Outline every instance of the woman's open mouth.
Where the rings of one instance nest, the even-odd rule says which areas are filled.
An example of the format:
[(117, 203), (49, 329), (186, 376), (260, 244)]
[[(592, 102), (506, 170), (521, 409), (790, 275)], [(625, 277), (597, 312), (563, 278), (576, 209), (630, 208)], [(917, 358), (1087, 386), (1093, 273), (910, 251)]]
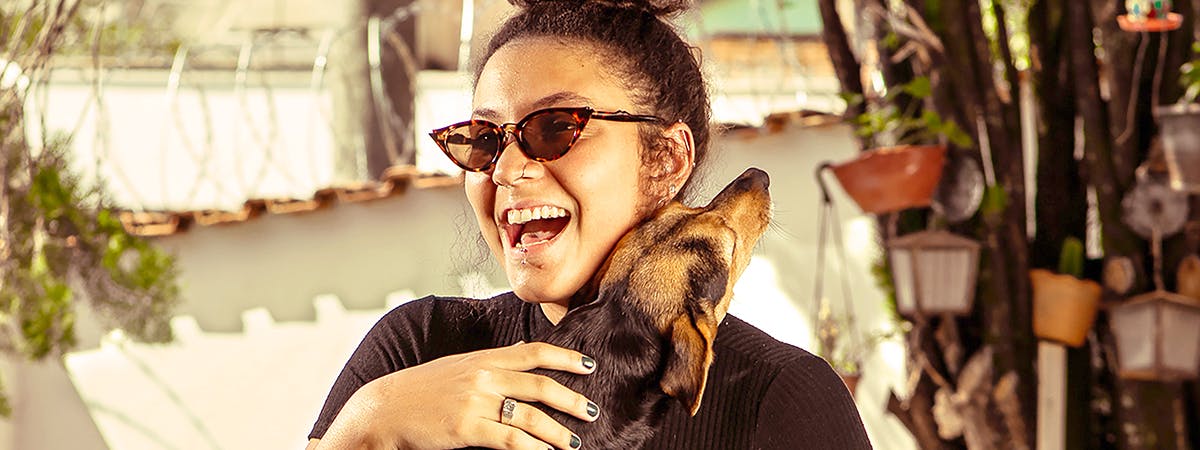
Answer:
[(507, 211), (504, 229), (507, 234), (508, 242), (515, 249), (525, 251), (532, 247), (548, 243), (562, 231), (570, 220), (570, 214), (564, 209), (553, 206), (538, 206), (529, 208), (513, 209)]

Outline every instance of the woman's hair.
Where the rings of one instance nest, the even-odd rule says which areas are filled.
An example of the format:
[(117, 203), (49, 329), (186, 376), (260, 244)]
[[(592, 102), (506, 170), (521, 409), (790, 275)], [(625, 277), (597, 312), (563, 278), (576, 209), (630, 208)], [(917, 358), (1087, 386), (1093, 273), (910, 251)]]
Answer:
[(681, 38), (674, 28), (660, 17), (674, 14), (689, 7), (691, 2), (687, 0), (509, 0), (522, 9), (502, 25), (492, 37), (481, 58), (476, 60), (473, 80), (477, 82), (485, 64), (498, 49), (515, 40), (534, 37), (548, 37), (564, 41), (590, 43), (616, 63), (608, 69), (626, 84), (636, 104), (649, 110), (635, 113), (656, 115), (665, 119), (665, 123), (644, 123), (639, 125), (643, 162), (651, 164), (659, 162), (668, 148), (661, 133), (674, 122), (683, 122), (689, 126), (693, 134), (695, 168), (689, 180), (681, 188), (677, 198), (689, 198), (698, 172), (706, 158), (710, 144), (710, 104), (707, 90), (694, 49)]

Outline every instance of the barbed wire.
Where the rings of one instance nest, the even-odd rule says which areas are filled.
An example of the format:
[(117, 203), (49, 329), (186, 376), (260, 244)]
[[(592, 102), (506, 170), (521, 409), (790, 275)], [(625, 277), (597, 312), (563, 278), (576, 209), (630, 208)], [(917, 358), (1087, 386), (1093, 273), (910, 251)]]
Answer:
[[(120, 188), (128, 208), (136, 210), (159, 209), (172, 205), (199, 206), (202, 193), (209, 192), (224, 204), (264, 195), (268, 182), (300, 195), (308, 194), (324, 180), (322, 145), (331, 145), (327, 152), (335, 158), (354, 157), (356, 168), (364, 163), (362, 136), (342, 132), (329, 102), (328, 73), (331, 53), (341, 39), (366, 34), (369, 82), (367, 100), (374, 113), (389, 163), (408, 163), (416, 160), (415, 112), (406, 118), (386, 90), (386, 80), (406, 79), (408, 92), (417, 95), (417, 79), (420, 68), (413, 42), (401, 34), (401, 25), (439, 8), (425, 1), (417, 1), (386, 14), (354, 21), (341, 27), (322, 29), (315, 38), (307, 32), (289, 34), (275, 30), (252, 33), (239, 44), (179, 45), (171, 62), (165, 92), (163, 125), (159, 127), (159, 200), (147, 196), (145, 174), (130, 175), (127, 162), (114, 157), (112, 130), (108, 78), (113, 72), (100, 56), (102, 24), (95, 24), (91, 35), (92, 63), (84, 78), (90, 87), (71, 132), (72, 137), (89, 124), (93, 126), (92, 166), (96, 177), (114, 180)], [(259, 54), (280, 43), (283, 35), (299, 35), (311, 44), (313, 52), (306, 91), (308, 110), (300, 115), (304, 117), (303, 144), (284, 143), (279, 98), (269, 70), (256, 63)], [(780, 0), (757, 0), (757, 12), (765, 30), (777, 30), (780, 72), (768, 76), (784, 78), (775, 87), (800, 81), (799, 90), (805, 90), (809, 81), (788, 79), (808, 76), (789, 34), (785, 6)], [(227, 51), (237, 48), (233, 76), (233, 96), (236, 112), (213, 108), (214, 100), (204, 81), (195, 81), (191, 74), (202, 69), (191, 64), (191, 59), (204, 56), (204, 51)], [(753, 109), (768, 112), (779, 104), (779, 89), (765, 89), (766, 83), (753, 83), (743, 97), (754, 102)], [(179, 158), (194, 169), (190, 185), (177, 195), (180, 180), (167, 174), (179, 172)], [(402, 76), (384, 78), (383, 58), (394, 57)], [(49, 107), (45, 85), (38, 88), (40, 112)], [(489, 8), (498, 0), (473, 0), (474, 12)], [(287, 150), (294, 148), (307, 152), (302, 161)], [(231, 130), (232, 140), (218, 139), (221, 129)], [(216, 126), (227, 115), (229, 128)], [(357, 177), (366, 178), (365, 167), (357, 169)], [(233, 167), (230, 171), (217, 170), (219, 163)], [(195, 105), (185, 105), (184, 97), (195, 98)], [(702, 28), (701, 41), (713, 38)], [(40, 122), (45, 140), (45, 114)], [(469, 51), (470, 45), (459, 44), (462, 51)], [(218, 155), (230, 155), (217, 162)], [(804, 102), (798, 95), (793, 102)]]

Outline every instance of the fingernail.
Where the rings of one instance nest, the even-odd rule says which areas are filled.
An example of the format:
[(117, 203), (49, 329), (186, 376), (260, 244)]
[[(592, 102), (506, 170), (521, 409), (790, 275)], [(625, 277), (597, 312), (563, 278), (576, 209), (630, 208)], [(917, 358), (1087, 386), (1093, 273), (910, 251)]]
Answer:
[(587, 414), (591, 417), (597, 417), (599, 413), (598, 407), (594, 402), (588, 401), (586, 406), (586, 410)]
[(571, 437), (570, 446), (572, 449), (579, 449), (581, 446), (581, 442), (580, 438), (576, 435), (572, 435)]
[(588, 356), (582, 356), (582, 363), (583, 367), (590, 370), (594, 368), (596, 364), (595, 360)]

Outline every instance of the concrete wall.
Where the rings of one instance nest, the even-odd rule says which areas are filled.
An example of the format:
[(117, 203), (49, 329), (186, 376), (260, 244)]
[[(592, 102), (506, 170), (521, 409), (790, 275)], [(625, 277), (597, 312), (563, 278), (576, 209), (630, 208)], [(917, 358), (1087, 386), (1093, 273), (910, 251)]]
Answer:
[[(180, 339), (171, 345), (155, 346), (126, 342), (118, 336), (98, 340), (66, 358), (71, 384), (63, 365), (21, 366), (12, 384), (20, 411), (8, 441), (0, 441), (0, 448), (38, 449), (119, 448), (293, 448), (301, 445), (334, 376), (367, 327), (393, 303), (424, 294), (484, 294), (506, 285), (477, 237), (461, 188), (411, 189), (403, 196), (361, 204), (340, 204), (328, 210), (296, 215), (268, 215), (245, 223), (215, 227), (196, 227), (158, 242), (178, 255), (185, 299), (173, 324)], [(717, 140), (718, 152), (709, 172), (705, 199), (748, 166), (757, 166), (771, 173), (776, 217), (737, 288), (732, 312), (786, 342), (811, 349), (818, 195), (812, 174), (819, 161), (851, 158), (856, 150), (849, 130), (842, 126), (792, 127), (776, 134), (742, 132)], [(866, 274), (876, 251), (870, 221), (834, 187), (851, 262), (843, 269), (832, 257), (826, 280), (826, 295), (840, 308), (839, 272), (845, 269), (851, 276), (855, 311), (862, 329), (880, 330), (889, 326), (881, 307), (882, 300)], [(884, 342), (870, 355), (857, 399), (876, 449), (912, 449), (911, 437), (882, 410), (889, 388), (900, 384), (904, 353), (899, 342)]]

